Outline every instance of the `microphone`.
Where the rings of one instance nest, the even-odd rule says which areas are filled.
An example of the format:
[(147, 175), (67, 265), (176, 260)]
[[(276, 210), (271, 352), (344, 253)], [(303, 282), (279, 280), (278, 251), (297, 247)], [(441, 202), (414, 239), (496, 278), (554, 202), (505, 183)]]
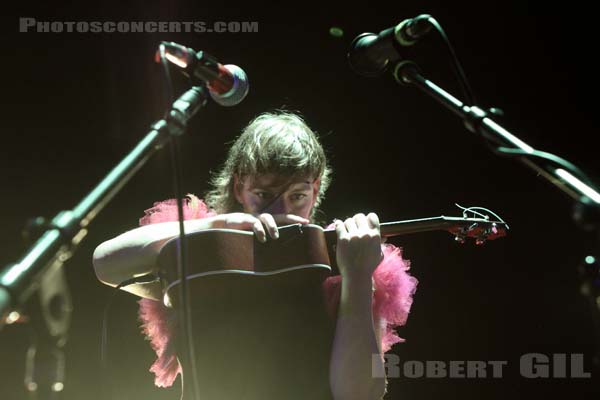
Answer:
[(431, 16), (427, 14), (423, 14), (414, 18), (406, 19), (395, 26), (384, 30), (378, 34), (370, 33), (364, 33), (358, 36), (353, 40), (348, 56), (349, 63), (352, 69), (360, 75), (368, 77), (374, 77), (379, 75), (384, 72), (389, 64), (400, 59), (401, 47), (411, 46), (430, 31), (433, 25), (430, 20)]
[(239, 67), (235, 65), (221, 65), (214, 57), (203, 51), (196, 52), (190, 48), (185, 47), (173, 42), (161, 42), (161, 48), (156, 55), (156, 61), (160, 63), (160, 51), (164, 50), (165, 58), (180, 68), (183, 74), (192, 79), (199, 80), (206, 85), (213, 100), (223, 106), (233, 106), (238, 104), (244, 99), (248, 92), (249, 88), (248, 79), (246, 73)]

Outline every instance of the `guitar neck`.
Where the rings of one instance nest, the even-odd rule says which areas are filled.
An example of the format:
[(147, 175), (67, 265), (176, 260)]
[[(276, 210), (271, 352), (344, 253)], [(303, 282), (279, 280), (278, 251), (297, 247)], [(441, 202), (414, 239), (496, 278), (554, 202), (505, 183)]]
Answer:
[(451, 226), (452, 226), (461, 221), (461, 218), (453, 217), (444, 217), (442, 216), (438, 217), (434, 217), (400, 221), (380, 223), (381, 237), (389, 237), (408, 234), (431, 231), (444, 230)]
[[(467, 236), (475, 238), (479, 240), (494, 239), (500, 237), (505, 236), (508, 228), (504, 222), (496, 221), (480, 218), (473, 218), (451, 217), (440, 216), (435, 217), (380, 223), (381, 237), (389, 237), (431, 231), (446, 231), (456, 235), (460, 235), (463, 239)], [(325, 234), (326, 240), (330, 243), (335, 243), (337, 236), (334, 228), (325, 230)]]
[[(381, 237), (389, 237), (422, 232), (442, 230), (454, 224), (454, 220), (459, 221), (462, 219), (454, 217), (452, 218), (440, 216), (441, 217), (434, 217), (401, 221), (385, 222), (380, 224)], [(325, 229), (325, 234), (328, 241), (331, 239), (335, 239), (336, 235), (335, 228)]]

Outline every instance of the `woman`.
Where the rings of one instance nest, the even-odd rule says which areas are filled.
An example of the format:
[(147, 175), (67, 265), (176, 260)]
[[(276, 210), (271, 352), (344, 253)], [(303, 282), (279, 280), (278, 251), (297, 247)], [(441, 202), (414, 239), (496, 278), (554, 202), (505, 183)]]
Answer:
[[(278, 225), (311, 223), (317, 214), (319, 205), (330, 182), (331, 173), (323, 150), (315, 135), (299, 116), (291, 113), (280, 112), (263, 114), (252, 121), (232, 146), (222, 170), (212, 179), (212, 189), (205, 196), (205, 203), (193, 196), (188, 196), (185, 208), (185, 229), (187, 233), (208, 229), (223, 228), (253, 231), (260, 241), (278, 240)], [(378, 215), (360, 213), (343, 221), (335, 220), (337, 243), (336, 257), (341, 276), (329, 277), (323, 284), (324, 301), (329, 307), (333, 322), (333, 340), (329, 347), (328, 361), (327, 394), (322, 393), (323, 397), (338, 400), (375, 400), (384, 396), (386, 385), (383, 359), (380, 355), (401, 339), (396, 336), (393, 328), (406, 322), (417, 280), (407, 274), (408, 263), (400, 258), (400, 250), (390, 245), (381, 246)], [(140, 221), (143, 226), (123, 234), (100, 245), (94, 253), (94, 265), (97, 276), (102, 282), (114, 286), (133, 277), (157, 272), (156, 260), (158, 252), (167, 240), (178, 235), (176, 204), (171, 200), (155, 204)], [(158, 386), (170, 386), (180, 368), (174, 353), (166, 309), (161, 302), (164, 294), (159, 283), (129, 285), (123, 289), (145, 298), (141, 303), (141, 315), (159, 358), (152, 369), (157, 375)], [(309, 359), (303, 369), (308, 369), (316, 362)], [(310, 398), (304, 393), (299, 398)], [(296, 355), (302, 358), (300, 349)]]

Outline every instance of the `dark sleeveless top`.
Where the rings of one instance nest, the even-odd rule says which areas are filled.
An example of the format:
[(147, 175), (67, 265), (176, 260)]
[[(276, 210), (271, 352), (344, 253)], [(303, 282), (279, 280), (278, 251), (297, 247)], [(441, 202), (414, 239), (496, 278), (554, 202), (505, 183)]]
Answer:
[[(245, 276), (230, 285), (226, 275), (208, 276), (189, 281), (192, 295), (191, 308), (194, 354), (197, 370), (197, 379), (200, 392), (199, 399), (272, 400), (332, 400), (329, 383), (329, 365), (336, 322), (326, 313), (322, 293), (323, 270), (293, 271), (267, 277)], [(183, 372), (184, 400), (192, 400), (190, 389), (193, 384), (190, 374), (192, 370), (184, 345), (181, 341), (184, 336), (180, 332), (176, 336), (176, 346)]]

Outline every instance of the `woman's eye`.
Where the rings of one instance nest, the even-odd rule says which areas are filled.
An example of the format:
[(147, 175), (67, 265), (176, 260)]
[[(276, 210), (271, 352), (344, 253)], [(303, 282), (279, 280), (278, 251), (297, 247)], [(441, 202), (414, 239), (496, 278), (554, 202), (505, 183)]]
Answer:
[(298, 200), (302, 199), (306, 197), (306, 194), (300, 193), (296, 193), (291, 196), (292, 200)]
[(255, 195), (261, 199), (264, 199), (269, 198), (269, 193), (267, 192), (256, 192)]

